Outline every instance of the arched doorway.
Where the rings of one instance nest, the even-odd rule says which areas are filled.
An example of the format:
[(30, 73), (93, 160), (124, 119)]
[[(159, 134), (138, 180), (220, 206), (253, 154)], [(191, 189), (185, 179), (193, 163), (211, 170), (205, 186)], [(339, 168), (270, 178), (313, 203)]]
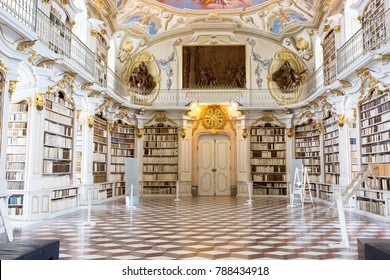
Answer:
[(230, 175), (231, 171), (230, 156), (230, 147), (231, 143), (229, 135), (219, 134), (203, 134), (198, 139), (198, 195), (217, 195), (222, 196), (231, 194), (230, 187)]

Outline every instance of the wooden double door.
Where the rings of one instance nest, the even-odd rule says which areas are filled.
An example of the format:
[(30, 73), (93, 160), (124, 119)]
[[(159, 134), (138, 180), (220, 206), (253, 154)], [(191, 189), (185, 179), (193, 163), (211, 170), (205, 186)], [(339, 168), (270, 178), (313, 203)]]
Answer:
[(198, 142), (198, 186), (199, 184), (198, 194), (206, 196), (215, 195), (219, 196), (230, 195), (230, 175), (231, 171), (230, 160), (230, 146), (231, 142), (229, 136), (216, 134), (208, 134), (206, 135), (200, 135)]

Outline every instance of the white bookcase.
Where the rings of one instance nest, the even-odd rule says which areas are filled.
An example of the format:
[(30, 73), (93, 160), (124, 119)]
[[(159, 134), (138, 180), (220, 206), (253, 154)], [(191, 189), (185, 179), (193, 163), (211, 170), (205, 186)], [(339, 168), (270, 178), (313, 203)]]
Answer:
[(282, 127), (270, 124), (265, 124), (260, 126), (252, 127), (250, 135), (251, 165), (251, 178), (253, 182), (253, 195), (287, 195), (286, 179), (286, 144), (285, 127)]
[(176, 182), (178, 179), (178, 128), (163, 123), (159, 123), (155, 125), (144, 127), (143, 154), (143, 182), (142, 195), (151, 195), (176, 194)]
[(376, 178), (370, 177), (357, 192), (357, 209), (366, 214), (371, 214), (376, 217), (389, 219), (390, 213), (390, 99), (388, 94), (375, 90), (371, 95), (369, 99), (360, 104), (360, 130), (361, 136), (361, 165), (372, 164), (375, 171)]

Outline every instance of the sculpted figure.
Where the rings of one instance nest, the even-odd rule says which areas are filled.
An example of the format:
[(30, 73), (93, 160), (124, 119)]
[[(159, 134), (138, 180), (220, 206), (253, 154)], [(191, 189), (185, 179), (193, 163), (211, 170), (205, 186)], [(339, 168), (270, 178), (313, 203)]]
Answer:
[(297, 87), (301, 81), (300, 75), (293, 69), (288, 61), (285, 61), (281, 68), (274, 73), (272, 75), (272, 80), (276, 82), (276, 83), (280, 88), (285, 93), (294, 91)]

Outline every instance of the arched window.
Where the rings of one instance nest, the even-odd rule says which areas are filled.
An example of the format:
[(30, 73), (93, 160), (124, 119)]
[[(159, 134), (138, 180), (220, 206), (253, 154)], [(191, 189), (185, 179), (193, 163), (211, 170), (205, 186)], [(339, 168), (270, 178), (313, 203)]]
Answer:
[(376, 49), (380, 48), (386, 41), (386, 26), (385, 15), (384, 4), (383, 0), (371, 0), (368, 4), (364, 11), (362, 16), (363, 32), (363, 43), (365, 52)]

